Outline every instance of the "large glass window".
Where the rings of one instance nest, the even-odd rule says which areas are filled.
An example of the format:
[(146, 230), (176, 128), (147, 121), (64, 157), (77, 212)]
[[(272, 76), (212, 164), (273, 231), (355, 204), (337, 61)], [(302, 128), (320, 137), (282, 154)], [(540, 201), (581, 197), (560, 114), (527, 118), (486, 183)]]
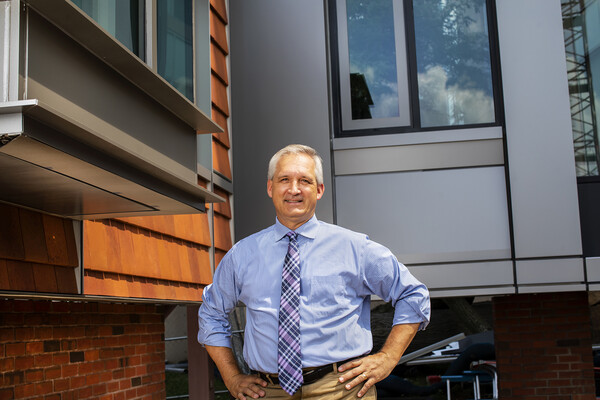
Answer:
[(488, 12), (489, 0), (331, 0), (336, 16), (333, 35), (338, 41), (332, 45), (337, 52), (339, 109), (337, 136), (402, 132), (455, 126), (496, 124), (494, 80)]
[(109, 33), (135, 54), (143, 60), (145, 57), (144, 0), (73, 0), (73, 3), (80, 8), (93, 19)]
[(485, 0), (418, 0), (413, 2), (416, 50), (417, 74), (421, 127), (435, 127), (489, 123), (495, 122), (489, 40)]
[(157, 0), (157, 72), (162, 76), (172, 85), (193, 102), (194, 97), (193, 86), (193, 49), (192, 0)]
[(600, 82), (600, 0), (562, 0), (563, 22), (568, 73), (572, 122), (576, 167), (577, 176), (598, 176), (600, 160), (599, 138)]

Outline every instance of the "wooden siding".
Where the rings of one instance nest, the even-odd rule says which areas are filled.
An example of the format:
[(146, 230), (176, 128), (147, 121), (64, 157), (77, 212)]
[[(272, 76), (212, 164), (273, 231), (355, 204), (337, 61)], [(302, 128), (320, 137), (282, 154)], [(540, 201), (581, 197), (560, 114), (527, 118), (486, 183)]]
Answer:
[(77, 293), (77, 287), (75, 269), (79, 264), (75, 241), (74, 225), (71, 220), (43, 214), (14, 206), (0, 204), (0, 290), (73, 294)]
[[(210, 257), (210, 250), (213, 245), (216, 265), (233, 244), (230, 226), (232, 215), (229, 192), (215, 186), (214, 192), (226, 199), (225, 203), (207, 204), (208, 210), (212, 207), (214, 212), (210, 215), (205, 214), (119, 218), (84, 222), (83, 250), (84, 262), (84, 293), (91, 295), (157, 299), (170, 299), (180, 301), (201, 301), (202, 288), (212, 281)], [(212, 118), (224, 129), (224, 133), (213, 133), (212, 138), (213, 169), (223, 178), (231, 180), (230, 145), (228, 122), (229, 112), (228, 85), (228, 66), (227, 13), (225, 0), (211, 0), (210, 30), (211, 38), (211, 84)], [(213, 238), (209, 227), (209, 215), (213, 217)], [(199, 176), (198, 183), (204, 187), (211, 187)]]

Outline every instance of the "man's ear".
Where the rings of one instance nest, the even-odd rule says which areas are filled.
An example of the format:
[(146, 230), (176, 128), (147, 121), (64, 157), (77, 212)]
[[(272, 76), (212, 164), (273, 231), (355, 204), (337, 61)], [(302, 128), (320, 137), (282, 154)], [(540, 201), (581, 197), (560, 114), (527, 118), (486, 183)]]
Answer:
[(269, 197), (272, 198), (272, 180), (268, 179), (270, 180), (267, 180), (267, 192)]
[(318, 200), (323, 196), (325, 188), (323, 183), (317, 185), (317, 200)]

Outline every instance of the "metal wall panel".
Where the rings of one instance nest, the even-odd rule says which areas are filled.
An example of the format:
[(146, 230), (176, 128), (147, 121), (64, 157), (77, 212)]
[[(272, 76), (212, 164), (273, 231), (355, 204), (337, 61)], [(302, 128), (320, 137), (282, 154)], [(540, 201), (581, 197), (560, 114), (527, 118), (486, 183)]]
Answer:
[(575, 255), (582, 254), (570, 111), (560, 0), (504, 0), (496, 2), (497, 10), (505, 110), (508, 159), (514, 226), (515, 254), (517, 258)]
[(272, 204), (266, 193), (267, 164), (273, 153), (290, 143), (300, 143), (313, 146), (324, 159), (325, 195), (318, 203), (317, 214), (321, 220), (333, 221), (331, 178), (328, 89), (324, 5), (322, 0), (306, 0), (293, 2), (276, 0), (230, 1), (230, 12), (232, 123), (234, 166), (235, 216), (236, 240), (273, 223), (275, 216)]
[(584, 274), (583, 262), (581, 258), (558, 258), (556, 259), (530, 260), (517, 260), (516, 265), (517, 281), (518, 285), (535, 284), (564, 283), (580, 283), (585, 281)]
[(504, 167), (483, 167), (481, 168), (344, 176), (336, 177), (336, 204), (339, 224), (354, 230), (366, 233), (373, 239), (389, 247), (401, 261), (407, 264), (449, 262), (475, 260), (507, 259), (511, 257)]

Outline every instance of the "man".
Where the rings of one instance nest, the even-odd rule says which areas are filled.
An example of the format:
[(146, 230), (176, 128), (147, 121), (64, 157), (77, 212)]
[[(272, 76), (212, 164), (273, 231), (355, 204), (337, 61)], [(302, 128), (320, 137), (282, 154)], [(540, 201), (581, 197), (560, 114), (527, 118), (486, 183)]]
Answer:
[[(275, 225), (241, 240), (225, 256), (216, 270), (213, 283), (205, 288), (199, 315), (199, 342), (204, 345), (217, 366), (230, 393), (238, 399), (266, 397), (272, 399), (376, 398), (374, 384), (389, 375), (418, 330), (425, 328), (430, 317), (428, 290), (400, 264), (387, 248), (369, 240), (365, 235), (316, 220), (315, 207), (324, 192), (322, 161), (314, 149), (301, 145), (290, 145), (276, 153), (269, 163), (267, 193), (272, 199), (277, 217)], [(382, 349), (371, 356), (372, 340), (370, 329), (370, 295), (377, 295), (395, 306), (394, 325)], [(245, 375), (238, 369), (231, 347), (228, 314), (239, 302), (246, 305), (247, 319), (244, 340), (244, 358), (255, 374)]]

